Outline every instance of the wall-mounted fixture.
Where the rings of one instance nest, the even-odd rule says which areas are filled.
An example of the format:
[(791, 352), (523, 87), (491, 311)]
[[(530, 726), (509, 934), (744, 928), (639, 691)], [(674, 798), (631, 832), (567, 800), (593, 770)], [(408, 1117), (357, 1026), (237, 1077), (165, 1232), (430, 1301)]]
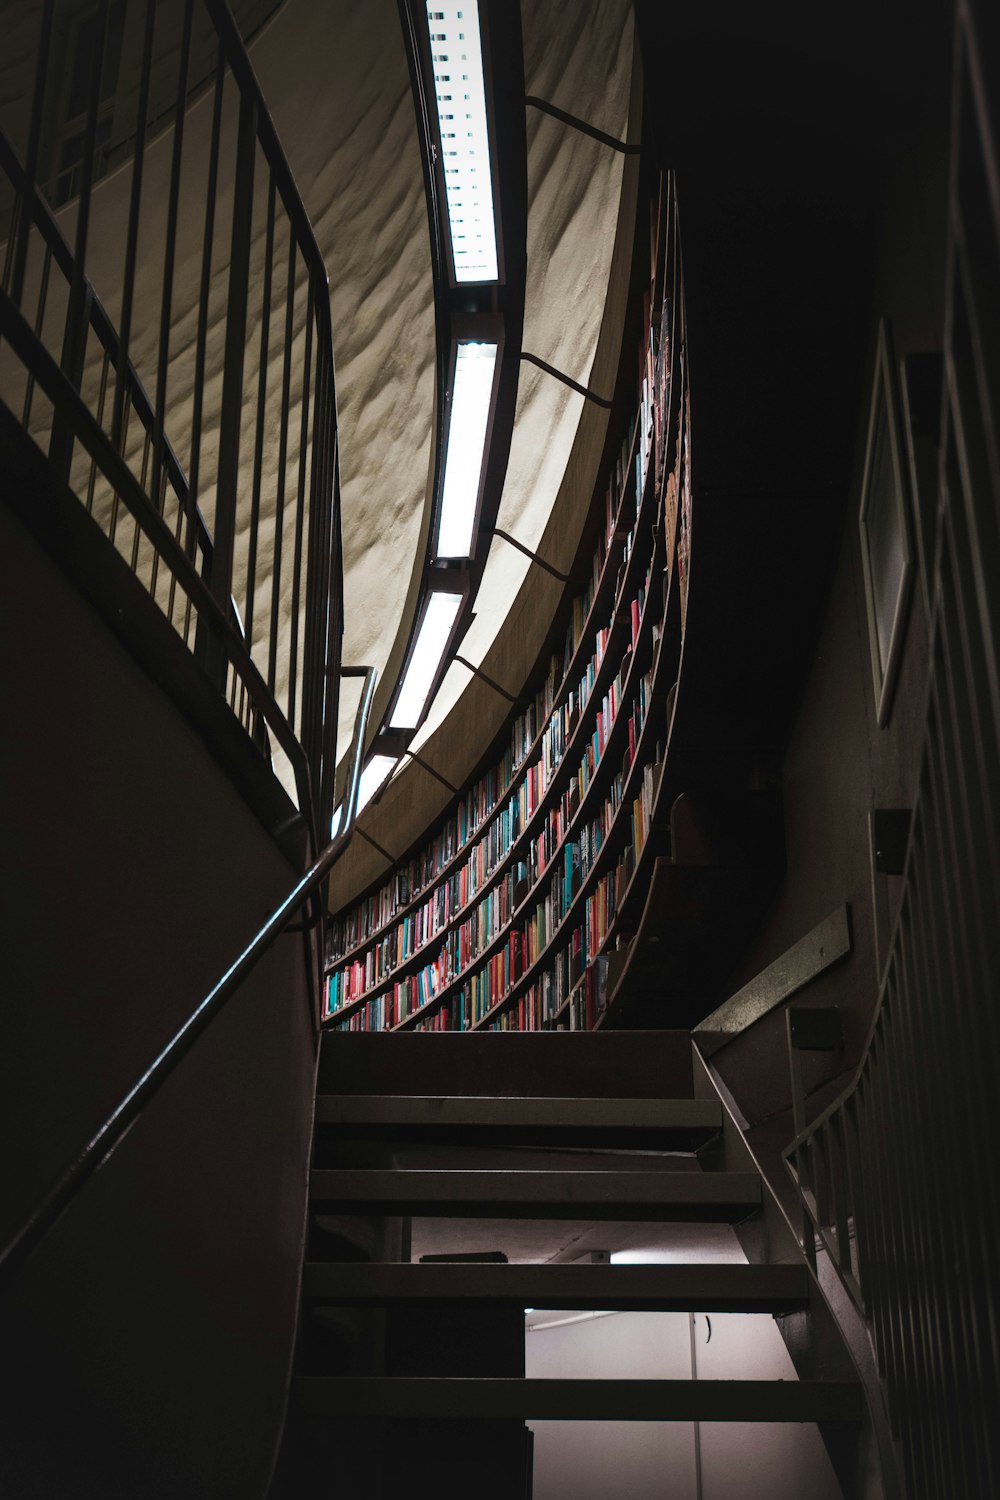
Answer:
[(422, 720), (433, 687), (439, 675), (463, 601), (463, 594), (433, 590), (426, 596), (417, 630), (389, 719), (389, 730), (414, 729)]

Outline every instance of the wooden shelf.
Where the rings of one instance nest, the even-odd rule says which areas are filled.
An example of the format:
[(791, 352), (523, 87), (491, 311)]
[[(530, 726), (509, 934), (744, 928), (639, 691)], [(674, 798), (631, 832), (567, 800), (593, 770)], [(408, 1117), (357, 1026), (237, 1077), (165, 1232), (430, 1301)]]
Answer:
[[(638, 590), (647, 544), (652, 547), (653, 568), (640, 626), (639, 641), (647, 628), (658, 546), (651, 521), (653, 502), (652, 466), (650, 462), (635, 526), (636, 539), (612, 605), (611, 633), (586, 703), (539, 803), (502, 858), (475, 894), (425, 943), (367, 991), (356, 996), (330, 1014), (329, 1020), (344, 1020), (402, 978), (410, 977), (424, 966), (430, 953), (439, 948), (449, 934), (462, 924), (488, 894), (495, 889), (540, 829), (572, 778), (569, 772), (577, 753), (588, 738), (587, 732), (601, 703), (604, 692), (616, 674), (614, 666), (624, 660), (623, 640), (631, 641), (630, 604)], [(383, 932), (394, 929), (404, 917), (428, 898), (449, 875), (443, 872), (408, 910), (395, 918)], [(378, 943), (378, 938), (367, 941), (353, 952), (367, 952)], [(426, 1004), (437, 1005), (445, 993), (443, 989)], [(480, 834), (461, 851), (467, 858)], [(635, 650), (629, 672), (629, 682), (634, 676)], [(565, 702), (562, 691), (552, 714)], [(338, 970), (351, 960), (345, 958), (332, 967)], [(488, 961), (485, 952), (477, 956), (475, 963)], [(504, 802), (518, 790), (513, 786), (505, 796)], [(501, 807), (489, 816), (491, 821), (500, 816)], [(544, 737), (544, 729), (536, 739), (536, 749)], [(627, 694), (623, 683), (623, 706)], [(607, 746), (601, 764), (607, 760)], [(414, 1011), (405, 1020), (413, 1020)]]
[[(593, 964), (606, 959), (610, 976), (606, 1007), (586, 1020), (601, 1028), (646, 1024), (688, 1026), (711, 1006), (716, 987), (756, 922), (783, 867), (780, 796), (768, 791), (720, 790), (730, 779), (740, 786), (739, 754), (704, 759), (697, 711), (705, 692), (688, 695), (684, 682), (692, 663), (686, 629), (694, 517), (691, 502), (689, 399), (681, 270), (673, 195), (667, 186), (658, 203), (651, 266), (651, 324), (641, 346), (640, 401), (610, 535), (581, 633), (551, 699), (551, 708), (495, 806), (420, 890), (336, 962), (343, 969), (399, 933), (401, 923), (442, 898), (441, 887), (479, 856), (538, 766), (554, 715), (563, 712), (595, 652), (598, 632), (608, 623), (608, 638), (586, 701), (565, 732), (562, 751), (530, 815), (511, 819), (516, 831), (479, 886), (424, 942), (369, 988), (326, 1018), (334, 1027), (365, 1026), (393, 1009), (392, 990), (462, 951), (458, 933), (472, 921), (464, 946), (489, 922), (494, 935), (426, 1000), (385, 1030), (474, 1030), (557, 1023), (594, 1004)], [(609, 686), (621, 674), (618, 710), (582, 794), (570, 797)], [(649, 450), (633, 527), (626, 528), (623, 517), (635, 488), (634, 468), (649, 434)], [(632, 752), (628, 735), (643, 681), (649, 698)], [(543, 856), (532, 847), (550, 828), (555, 809), (560, 809), (552, 846)], [(644, 577), (648, 583), (634, 639), (631, 608)], [(587, 867), (566, 869), (565, 850), (586, 849)], [(506, 978), (508, 989), (484, 1007), (484, 994)], [(483, 908), (500, 891), (502, 917)], [(553, 991), (569, 990), (552, 1016)], [(457, 830), (458, 798), (448, 812)], [(638, 800), (643, 827), (633, 824)], [(414, 852), (410, 871), (422, 863)]]
[[(501, 815), (508, 800), (519, 789), (521, 773), (533, 760), (540, 749), (550, 722), (555, 713), (562, 708), (593, 653), (586, 650), (588, 642), (596, 641), (599, 613), (607, 608), (613, 575), (612, 567), (630, 532), (640, 531), (642, 504), (634, 528), (622, 528), (622, 514), (630, 489), (638, 432), (636, 423), (626, 466), (626, 478), (619, 493), (610, 543), (602, 565), (595, 594), (583, 626), (580, 639), (556, 689), (549, 718), (538, 731), (519, 762), (513, 778), (495, 806), (427, 884), (368, 936), (348, 949), (333, 962), (327, 972), (349, 963), (375, 945), (402, 920), (413, 913), (447, 880), (469, 855), (474, 845), (487, 835), (490, 827)], [(455, 808), (465, 793), (456, 797), (443, 821), (455, 815)], [(358, 904), (368, 897), (358, 897)]]

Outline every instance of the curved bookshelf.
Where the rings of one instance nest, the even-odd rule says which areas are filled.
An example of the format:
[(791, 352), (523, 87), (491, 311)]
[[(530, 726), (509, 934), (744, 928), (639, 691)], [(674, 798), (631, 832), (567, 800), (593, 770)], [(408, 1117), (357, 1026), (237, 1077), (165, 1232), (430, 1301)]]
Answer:
[[(559, 854), (587, 824), (587, 814), (592, 813), (604, 788), (629, 717), (624, 711), (645, 655), (638, 647), (648, 641), (649, 599), (640, 624), (639, 639), (628, 654), (631, 658), (627, 675), (623, 681), (619, 708), (611, 722), (600, 757), (595, 763), (591, 777), (575, 811), (566, 823), (558, 841), (532, 885), (513, 911), (505, 929), (491, 939), (428, 1005), (402, 1019), (394, 1029), (409, 1029), (420, 1014), (441, 1004), (459, 992), (470, 978), (502, 948), (508, 931), (522, 922), (553, 875), (553, 863)], [(573, 901), (546, 947), (547, 953), (567, 922), (579, 896), (574, 896)], [(529, 980), (537, 962), (532, 960), (532, 969), (518, 977), (514, 989), (517, 993)], [(513, 992), (504, 995), (489, 1014), (503, 1009), (513, 997)], [(649, 725), (648, 708), (636, 744)], [(622, 782), (627, 780), (635, 762), (634, 751)], [(587, 872), (588, 883), (598, 868), (596, 861)], [(487, 1017), (475, 1017), (472, 1024), (479, 1027)], [(620, 798), (614, 813), (616, 817), (622, 803)], [(573, 779), (571, 774), (566, 779), (571, 786)]]
[[(635, 750), (630, 756), (622, 778), (622, 785), (600, 844), (565, 912), (530, 966), (515, 983), (486, 1013), (475, 1019), (471, 1029), (484, 1029), (511, 1008), (564, 947), (572, 941), (581, 913), (600, 885), (622, 863), (610, 864), (615, 852), (624, 854), (631, 845), (621, 836), (627, 829), (625, 812), (634, 807), (638, 771), (645, 771), (648, 766), (662, 765), (662, 759), (642, 760), (642, 751), (648, 750), (651, 730), (659, 725), (652, 711), (663, 680), (660, 669), (665, 657), (662, 649), (667, 637), (661, 636), (657, 646), (657, 658), (651, 669), (650, 696)], [(580, 812), (568, 829), (565, 842), (573, 843), (573, 836), (589, 826), (581, 816), (596, 800), (601, 788), (595, 777), (593, 799), (588, 788), (589, 804), (581, 802)], [(648, 840), (644, 837), (636, 854), (635, 870), (639, 865)], [(603, 936), (594, 956), (600, 952), (607, 938)], [(608, 752), (602, 764), (614, 764)], [(568, 995), (559, 1009), (563, 1009), (572, 996)]]
[(509, 750), (454, 801), (435, 834), (392, 875), (336, 919), (324, 1019), (327, 1024), (354, 1029), (485, 1029), (578, 1023), (579, 997), (585, 991), (584, 1024), (596, 1025), (595, 977), (651, 865), (654, 828), (659, 826), (672, 708), (683, 655), (691, 510), (688, 400), (679, 259), (672, 196), (660, 185), (650, 293), (646, 296), (637, 406), (603, 495), (605, 515), (586, 588), (570, 602), (561, 656), (554, 652), (532, 703), (512, 724)]
[[(613, 517), (605, 533), (605, 553), (597, 574), (594, 590), (582, 624), (574, 633), (577, 637), (570, 659), (553, 693), (548, 716), (513, 766), (511, 775), (478, 822), (458, 842), (454, 851), (424, 884), (418, 886), (413, 895), (376, 927), (335, 957), (334, 962), (341, 966), (379, 941), (382, 936), (419, 907), (461, 864), (475, 842), (488, 835), (491, 825), (499, 819), (509, 795), (516, 791), (515, 779), (523, 766), (532, 761), (540, 748), (553, 713), (565, 703), (574, 679), (583, 665), (588, 641), (596, 636), (598, 610), (606, 604), (612, 564), (618, 555), (618, 548), (630, 534), (621, 527), (627, 500), (631, 498), (632, 463), (635, 455), (636, 426), (624, 461), (630, 475), (620, 486)], [(532, 710), (537, 713), (538, 693)]]

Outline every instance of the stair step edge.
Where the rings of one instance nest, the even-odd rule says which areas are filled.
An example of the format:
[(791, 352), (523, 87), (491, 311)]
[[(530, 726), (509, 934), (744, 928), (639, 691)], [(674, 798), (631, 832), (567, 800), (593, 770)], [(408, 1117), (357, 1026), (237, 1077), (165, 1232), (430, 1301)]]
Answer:
[(809, 1301), (808, 1275), (804, 1266), (760, 1266), (705, 1264), (628, 1265), (444, 1265), (308, 1262), (303, 1271), (303, 1297), (309, 1302), (342, 1305), (380, 1305), (400, 1301), (502, 1301), (559, 1309), (603, 1308), (719, 1312), (773, 1312), (804, 1307)]
[(859, 1384), (850, 1381), (670, 1380), (593, 1379), (547, 1380), (532, 1379), (408, 1377), (299, 1377), (295, 1383), (297, 1401), (307, 1410), (324, 1415), (344, 1417), (384, 1416), (402, 1419), (585, 1420), (793, 1422), (857, 1422), (863, 1419), (863, 1395)]

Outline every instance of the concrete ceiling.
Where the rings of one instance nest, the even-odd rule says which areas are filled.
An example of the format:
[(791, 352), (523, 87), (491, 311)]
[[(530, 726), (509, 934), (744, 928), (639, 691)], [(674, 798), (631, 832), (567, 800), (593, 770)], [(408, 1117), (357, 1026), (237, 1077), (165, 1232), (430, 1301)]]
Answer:
[[(330, 272), (340, 422), (345, 564), (345, 661), (395, 670), (411, 626), (428, 515), (434, 392), (433, 294), (425, 202), (407, 65), (395, 0), (288, 0), (251, 53)], [(622, 178), (622, 157), (535, 109), (527, 110), (528, 252), (524, 347), (584, 386), (590, 379), (606, 294)], [(526, 90), (619, 138), (626, 136), (633, 40), (629, 0), (534, 0), (522, 6)], [(522, 365), (510, 461), (497, 524), (530, 548), (538, 544), (566, 469), (584, 399), (532, 365)], [(462, 654), (478, 666), (495, 638), (531, 565), (523, 555), (499, 540), (491, 552)], [(414, 748), (426, 741), (452, 710), (471, 674), (457, 666), (449, 674)], [(338, 742), (349, 742), (358, 688), (345, 683)]]
[[(435, 329), (426, 206), (407, 64), (395, 0), (286, 0), (250, 43), (251, 57), (325, 259), (330, 279), (340, 427), (345, 573), (345, 660), (395, 671), (411, 626), (428, 515), (435, 376)], [(524, 348), (584, 385), (591, 381), (607, 295), (623, 182), (623, 157), (531, 107), (527, 112), (529, 219)], [(522, 6), (526, 90), (620, 138), (627, 133), (633, 58), (630, 0), (527, 0)], [(509, 466), (497, 524), (530, 548), (542, 538), (583, 418), (584, 398), (532, 365), (522, 364)], [(211, 92), (202, 92), (187, 110), (168, 375), (169, 437), (183, 463), (189, 463), (200, 250), (205, 219), (205, 171), (211, 122)], [(155, 389), (165, 216), (173, 131), (164, 129), (150, 142), (145, 154), (132, 354), (148, 389)], [(96, 185), (86, 268), (113, 321), (118, 317), (131, 173), (125, 164)], [(463, 653), (476, 665), (487, 656), (523, 587), (530, 563), (506, 542), (494, 541)], [(206, 435), (217, 424), (222, 372), (221, 327), (226, 266), (214, 264), (204, 418)], [(6, 124), (32, 55), (38, 10), (24, 7), (1, 78), (0, 103)], [(418, 742), (425, 743), (461, 699), (471, 674), (458, 666), (450, 671)], [(223, 166), (214, 210), (219, 225), (231, 216), (233, 171)], [(234, 592), (238, 604), (245, 588), (249, 531), (236, 541)], [(258, 569), (267, 570), (274, 515), (262, 512)], [(339, 743), (349, 739), (356, 698), (353, 687), (343, 695)], [(520, 685), (538, 650), (527, 640), (510, 669)], [(221, 161), (231, 160), (234, 114), (227, 95)], [(590, 493), (585, 484), (566, 541), (571, 555)], [(256, 205), (254, 253), (263, 265), (263, 214)], [(96, 391), (100, 359), (89, 350), (85, 386)], [(211, 526), (213, 504), (206, 462), (202, 504)], [(269, 431), (264, 465), (276, 468), (276, 431)], [(268, 384), (280, 385), (280, 348), (272, 353)], [(65, 233), (72, 235), (75, 205), (59, 211)], [(138, 468), (142, 448), (136, 431), (127, 457)], [(31, 302), (39, 267), (30, 264), (26, 291)], [(549, 616), (558, 596), (550, 588), (543, 601)], [(123, 88), (135, 88), (123, 62)], [(113, 497), (97, 495), (95, 514)]]

